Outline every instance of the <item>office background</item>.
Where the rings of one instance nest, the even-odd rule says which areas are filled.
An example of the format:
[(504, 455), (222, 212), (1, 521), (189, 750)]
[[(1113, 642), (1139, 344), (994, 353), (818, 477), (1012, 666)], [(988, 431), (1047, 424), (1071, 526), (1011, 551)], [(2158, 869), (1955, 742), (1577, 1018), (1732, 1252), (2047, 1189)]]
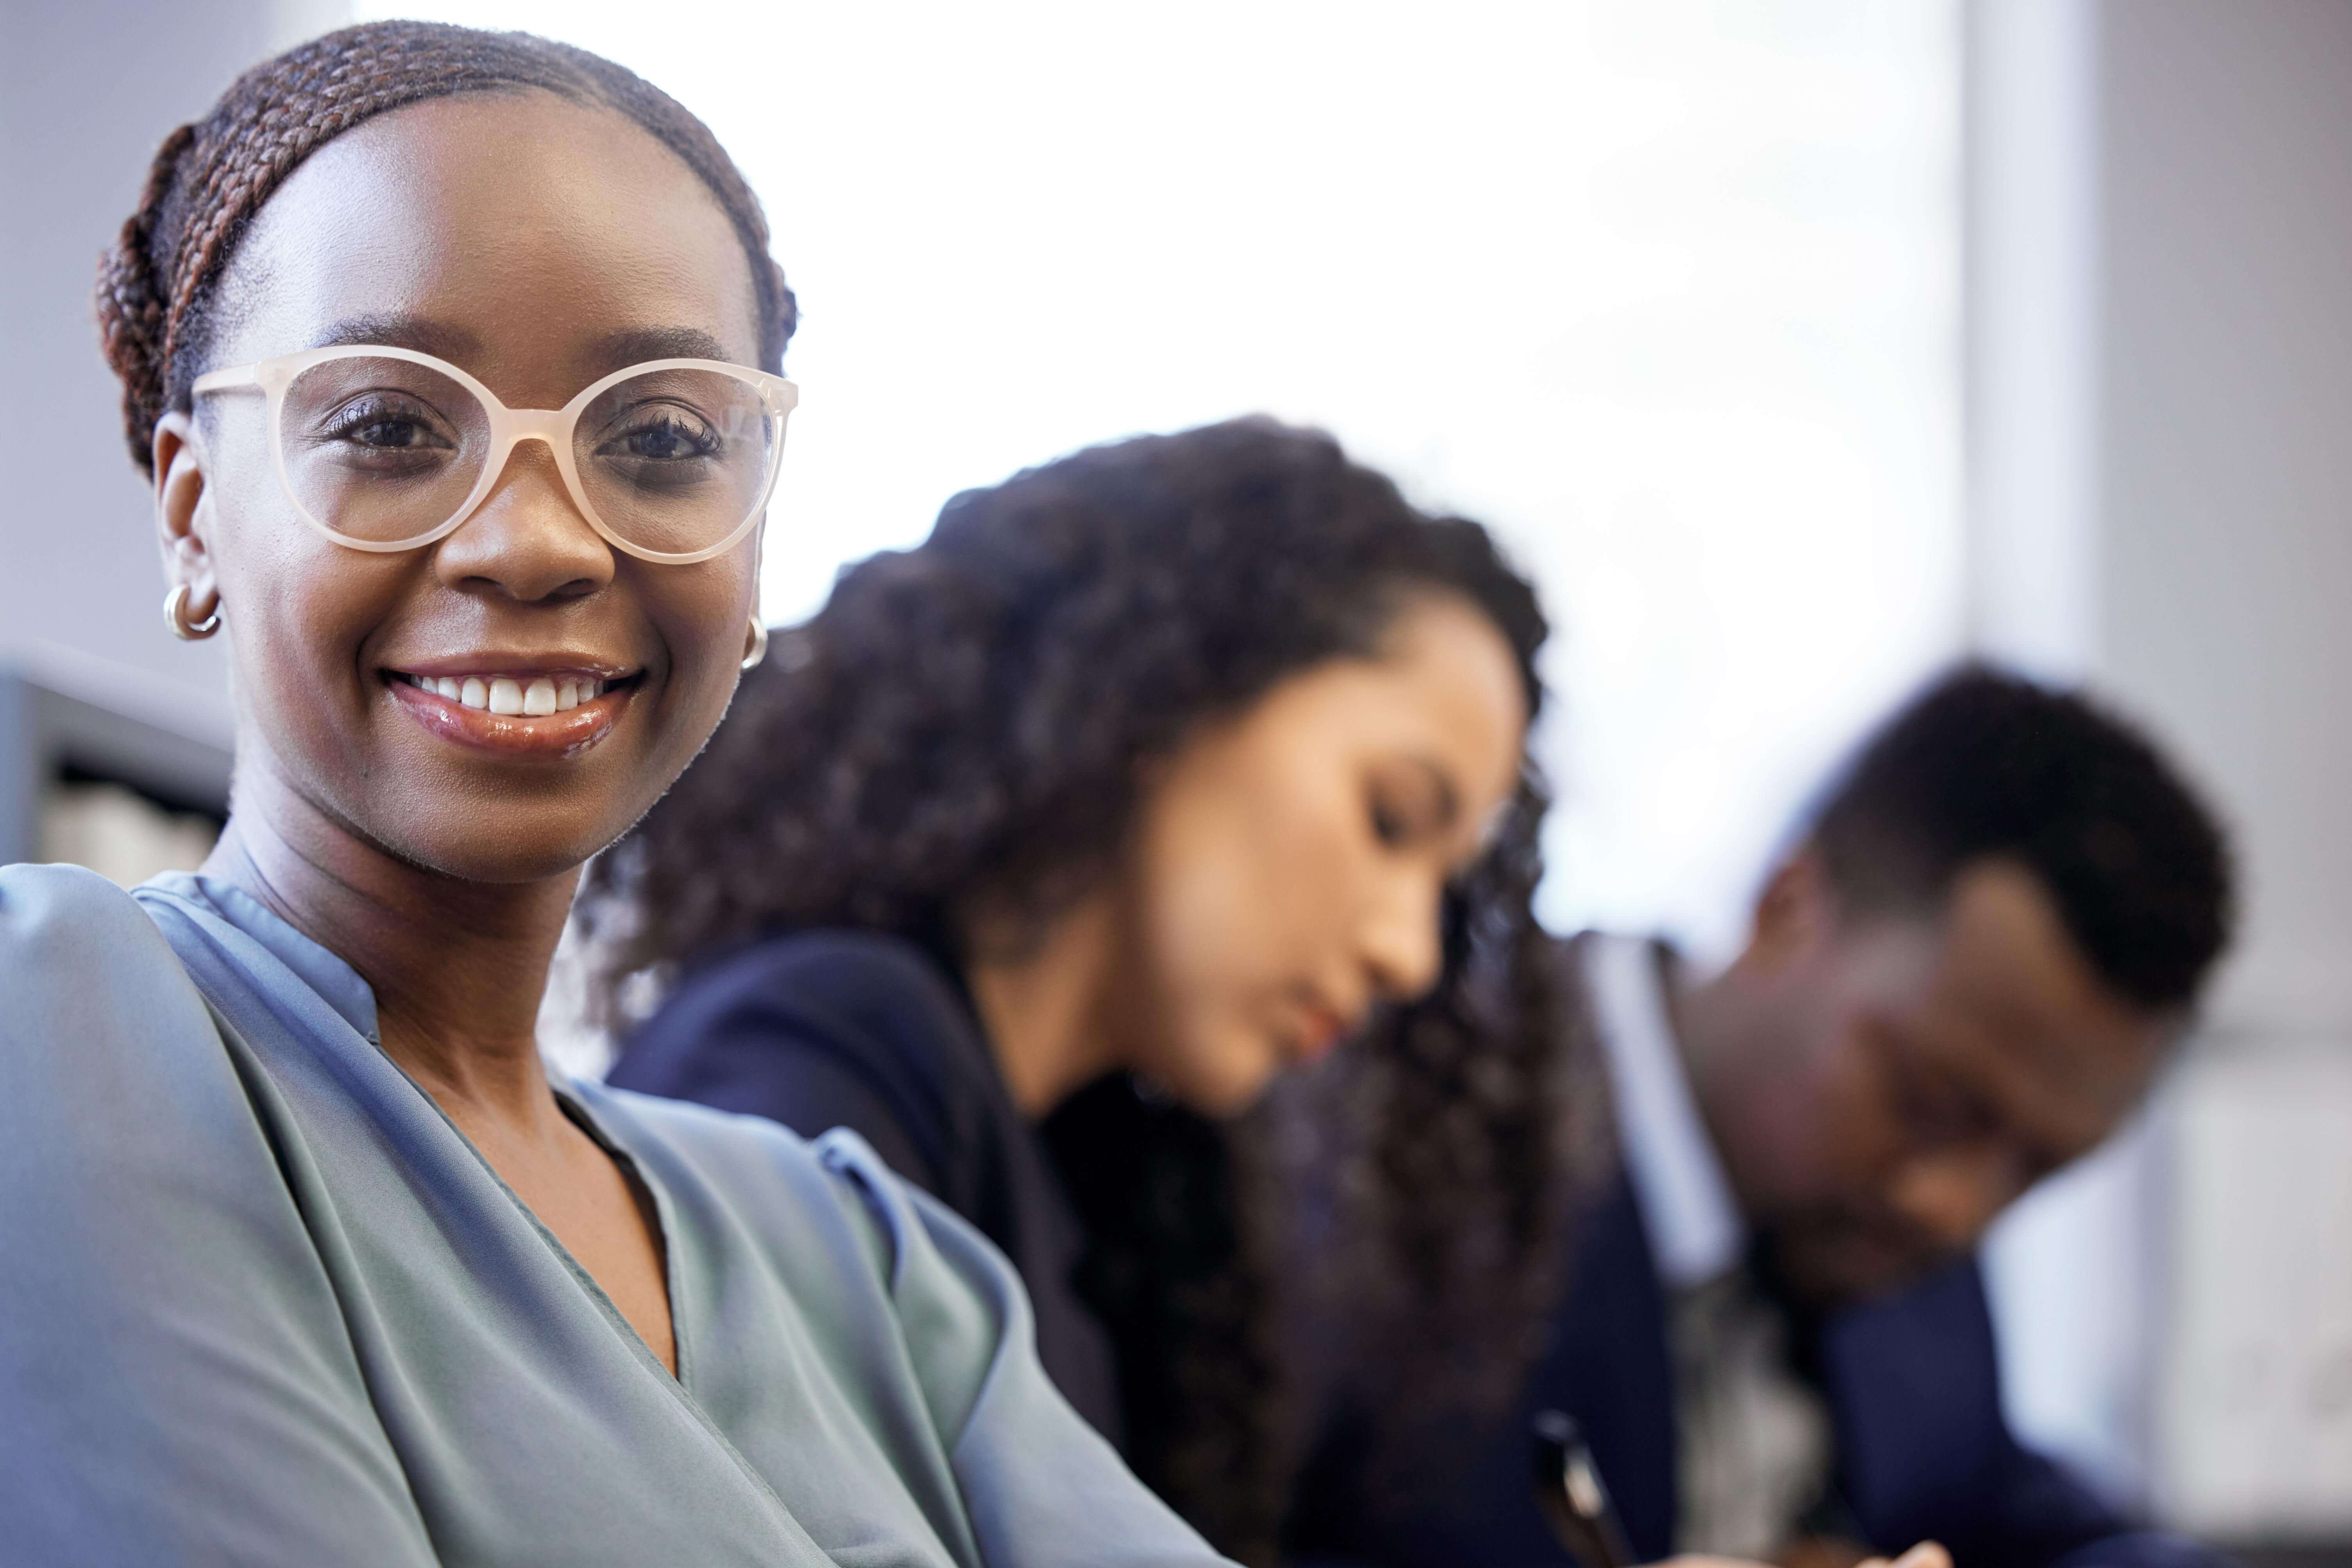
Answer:
[(837, 5), (711, 0), (669, 14), (601, 1), (7, 0), (0, 55), (0, 310), (7, 427), (26, 458), (0, 493), (0, 858), (77, 858), (127, 879), (200, 855), (227, 778), (228, 710), (219, 645), (182, 647), (164, 634), (146, 497), (125, 459), (86, 303), (94, 255), (130, 207), (155, 142), (257, 57), (367, 15), (419, 14), (566, 37), (632, 65), (705, 114), (761, 188), (807, 316), (789, 367), (805, 390), (766, 548), (765, 609), (782, 622), (813, 608), (839, 563), (919, 537), (945, 495), (1085, 442), (1260, 408), (1330, 428), (1417, 493), (1493, 522), (1539, 576), (1563, 632), (1549, 673), (1565, 700), (1542, 747), (1562, 791), (1546, 918), (1666, 929), (1705, 957), (1736, 942), (1749, 886), (1801, 792), (1864, 722), (1940, 661), (1973, 649), (2108, 692), (2180, 752), (2232, 817), (2252, 881), (2244, 938), (2183, 1068), (2139, 1128), (2006, 1221), (1993, 1259), (2016, 1419), (2121, 1495), (2208, 1536), (2331, 1551), (2352, 1540), (2352, 10), (2347, 0), (1568, 0), (1549, 4)]

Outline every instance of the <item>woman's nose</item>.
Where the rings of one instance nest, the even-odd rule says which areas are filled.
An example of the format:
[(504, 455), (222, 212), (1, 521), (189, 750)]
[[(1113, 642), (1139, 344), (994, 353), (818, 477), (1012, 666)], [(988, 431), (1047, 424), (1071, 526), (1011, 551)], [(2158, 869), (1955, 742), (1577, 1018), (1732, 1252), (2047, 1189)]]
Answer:
[(436, 570), (450, 586), (488, 588), (522, 603), (583, 596), (610, 583), (615, 569), (614, 552), (581, 513), (562, 482), (551, 452), (542, 443), (530, 442), (517, 447), (490, 493), (474, 511), (436, 547)]
[(1389, 1000), (1402, 1000), (1420, 995), (1435, 985), (1443, 967), (1441, 925), (1442, 886), (1432, 886), (1420, 877), (1399, 875), (1387, 879), (1380, 895), (1368, 910), (1361, 940), (1364, 959), (1377, 994)]

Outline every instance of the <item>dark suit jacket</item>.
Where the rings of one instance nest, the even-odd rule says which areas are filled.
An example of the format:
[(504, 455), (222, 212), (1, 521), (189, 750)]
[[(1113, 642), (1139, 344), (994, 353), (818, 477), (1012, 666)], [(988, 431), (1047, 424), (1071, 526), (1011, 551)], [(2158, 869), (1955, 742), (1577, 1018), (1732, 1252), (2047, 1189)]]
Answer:
[(763, 941), (688, 976), (633, 1036), (607, 1079), (615, 1086), (766, 1117), (811, 1138), (842, 1125), (861, 1134), (898, 1173), (935, 1195), (986, 1234), (1013, 1261), (1032, 1296), (1040, 1357), (1063, 1396), (1114, 1444), (1122, 1436), (1117, 1375), (1108, 1332), (1071, 1284), (1086, 1236), (1037, 1133), (1014, 1106), (971, 1007), (951, 973), (919, 945), (894, 937), (848, 931), (814, 931)]
[[(1900, 1295), (1801, 1327), (1803, 1352), (1829, 1407), (1835, 1434), (1835, 1481), (1853, 1531), (1888, 1553), (1930, 1537), (1947, 1543), (1960, 1568), (2210, 1568), (2227, 1560), (2181, 1538), (2131, 1530), (2077, 1481), (2012, 1437), (2000, 1410), (1995, 1339), (1980, 1275), (1973, 1260), (1952, 1267)], [(1645, 1563), (1669, 1555), (1676, 1508), (1676, 1447), (1664, 1295), (1630, 1182), (1623, 1180), (1580, 1224), (1567, 1291), (1514, 1417), (1439, 1501), (1419, 1500), (1393, 1518), (1378, 1503), (1364, 1504), (1352, 1531), (1332, 1528), (1335, 1498), (1325, 1489), (1309, 1534), (1325, 1552), (1393, 1564), (1567, 1565), (1572, 1561), (1552, 1542), (1532, 1503), (1527, 1430), (1535, 1411), (1561, 1407), (1580, 1421), (1634, 1549)]]

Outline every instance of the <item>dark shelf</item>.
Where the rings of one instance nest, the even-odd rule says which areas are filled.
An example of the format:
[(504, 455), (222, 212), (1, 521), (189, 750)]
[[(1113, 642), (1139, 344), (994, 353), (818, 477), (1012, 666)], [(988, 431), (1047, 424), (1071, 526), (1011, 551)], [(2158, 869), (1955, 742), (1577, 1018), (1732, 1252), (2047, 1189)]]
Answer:
[(229, 751), (48, 689), (19, 675), (0, 670), (0, 865), (30, 859), (38, 852), (41, 804), (50, 786), (61, 782), (101, 782), (123, 785), (169, 811), (199, 813), (222, 821), (226, 816), (232, 755)]

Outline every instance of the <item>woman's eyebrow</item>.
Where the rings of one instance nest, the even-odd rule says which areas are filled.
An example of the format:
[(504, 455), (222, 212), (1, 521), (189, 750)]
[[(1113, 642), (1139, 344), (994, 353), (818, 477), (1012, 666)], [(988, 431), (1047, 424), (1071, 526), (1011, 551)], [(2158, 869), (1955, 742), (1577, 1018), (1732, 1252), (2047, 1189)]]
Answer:
[(345, 318), (330, 328), (314, 347), (334, 347), (362, 345), (400, 347), (460, 363), (479, 351), (479, 339), (463, 328), (425, 318), (404, 315), (373, 315)]
[(732, 362), (733, 357), (715, 335), (698, 329), (681, 327), (657, 327), (623, 330), (598, 339), (590, 353), (598, 368), (608, 370), (655, 360), (679, 358)]

